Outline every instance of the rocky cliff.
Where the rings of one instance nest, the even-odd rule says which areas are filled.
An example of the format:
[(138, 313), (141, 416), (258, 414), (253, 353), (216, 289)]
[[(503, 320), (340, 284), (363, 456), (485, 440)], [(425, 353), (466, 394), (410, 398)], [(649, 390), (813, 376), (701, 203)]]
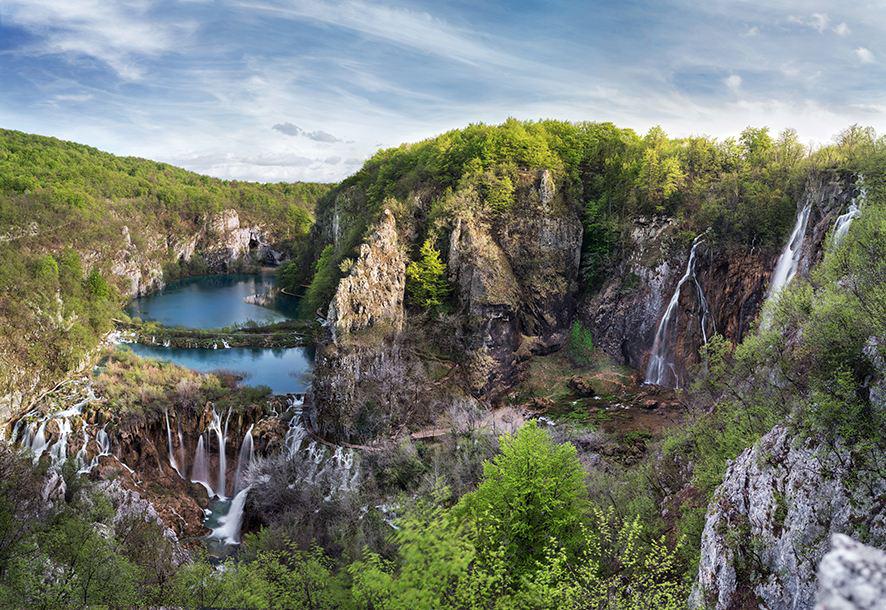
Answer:
[[(432, 196), (420, 189), (407, 198), (411, 204), (400, 217), (386, 210), (368, 233), (344, 276), (339, 282), (326, 319), (327, 335), (318, 350), (313, 391), (320, 428), (324, 433), (353, 440), (427, 423), (454, 404), (463, 404), (467, 394), (481, 400), (492, 400), (508, 390), (520, 377), (529, 355), (562, 346), (575, 303), (582, 230), (576, 211), (558, 191), (551, 171), (522, 171), (508, 209), (491, 214), (476, 190), (457, 193), (452, 211), (434, 226), (448, 246), (445, 253), (454, 306), (453, 314), (430, 316), (404, 304), (406, 253), (417, 251), (418, 238), (428, 233), (426, 214)], [(336, 242), (346, 230), (340, 211), (361, 197), (350, 190), (340, 193), (329, 210), (321, 213), (317, 235)], [(444, 352), (429, 359), (429, 352)]]
[[(630, 231), (623, 255), (600, 290), (583, 298), (579, 306), (579, 317), (592, 331), (595, 343), (618, 361), (638, 369), (645, 368), (656, 331), (669, 301), (686, 269), (690, 245), (677, 222), (673, 218), (637, 218)], [(671, 347), (678, 379), (685, 380), (688, 370), (698, 359), (698, 349), (704, 342), (704, 335), (715, 331), (738, 343), (752, 330), (769, 288), (769, 280), (780, 252), (773, 247), (741, 249), (708, 233), (701, 238), (692, 281), (684, 284), (679, 296)], [(798, 214), (808, 202), (812, 207), (805, 232), (798, 270), (799, 276), (808, 276), (810, 269), (822, 258), (826, 237), (838, 215), (845, 211), (858, 192), (854, 176), (836, 172), (820, 172), (810, 176), (797, 203)], [(702, 305), (693, 284), (696, 280), (707, 301), (710, 319), (703, 333), (701, 323)]]
[(874, 472), (868, 472), (843, 446), (827, 447), (811, 443), (791, 434), (787, 428), (779, 426), (767, 434), (753, 447), (742, 453), (730, 466), (709, 507), (701, 543), (701, 559), (691, 601), (694, 607), (727, 608), (757, 608), (760, 604), (772, 610), (813, 607), (816, 593), (816, 568), (827, 551), (832, 534), (843, 533), (880, 541), (886, 539), (886, 508), (883, 504), (886, 482)]

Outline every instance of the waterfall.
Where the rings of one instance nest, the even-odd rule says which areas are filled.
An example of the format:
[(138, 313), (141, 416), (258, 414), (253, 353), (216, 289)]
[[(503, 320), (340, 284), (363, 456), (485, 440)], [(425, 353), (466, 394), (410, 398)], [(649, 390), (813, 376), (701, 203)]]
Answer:
[(703, 232), (693, 240), (686, 269), (678, 283), (657, 329), (645, 375), (645, 383), (654, 385), (679, 387), (680, 382), (673, 359), (672, 348), (673, 336), (676, 330), (675, 321), (680, 296), (682, 288), (691, 278), (694, 284), (701, 309), (700, 321), (703, 340), (707, 344), (707, 326), (709, 318), (709, 308), (698, 280), (695, 273), (696, 248), (703, 242)]
[(33, 454), (33, 463), (37, 464), (41, 456), (47, 447), (47, 441), (45, 431), (47, 421), (45, 420), (41, 422), (41, 423), (33, 439), (30, 439), (29, 447)]
[(186, 451), (183, 436), (181, 425), (181, 421), (177, 421), (178, 454), (179, 458), (179, 464), (182, 471), (187, 471), (186, 458)]
[(252, 433), (253, 425), (250, 425), (245, 434), (240, 450), (238, 458), (237, 468), (235, 475), (233, 492), (236, 494), (243, 489), (244, 476), (252, 465), (254, 460), (254, 443)]
[(203, 433), (199, 437), (195, 453), (191, 475), (191, 481), (203, 485), (206, 489), (210, 497), (216, 495), (209, 482), (208, 458), (204, 443)]
[(89, 437), (85, 424), (82, 428), (83, 439), (83, 443), (80, 449), (75, 456), (75, 462), (78, 469), (78, 473), (82, 473), (85, 472), (86, 466), (86, 457), (89, 441)]
[(68, 418), (56, 419), (59, 430), (59, 440), (51, 447), (49, 451), (53, 464), (61, 465), (66, 461), (67, 455), (67, 440), (71, 430), (71, 426)]
[[(770, 282), (765, 304), (773, 301), (784, 287), (789, 283), (796, 273), (799, 265), (808, 220), (812, 204), (809, 200), (799, 212), (794, 227), (784, 248), (778, 260)], [(768, 326), (768, 319), (764, 317), (764, 324)]]
[(88, 468), (81, 469), (81, 471), (89, 472), (99, 464), (99, 459), (102, 457), (111, 455), (111, 448), (110, 439), (104, 427), (103, 427), (96, 433), (96, 442), (99, 448), (99, 452), (92, 459)]
[(833, 242), (835, 245), (840, 243), (846, 234), (852, 221), (860, 215), (860, 210), (854, 201), (850, 205), (846, 213), (838, 217), (835, 223), (833, 237)]
[[(213, 407), (212, 414), (212, 419), (209, 429), (215, 432), (219, 448), (218, 469), (218, 480), (216, 488), (216, 494), (222, 499), (226, 499), (226, 448), (227, 420), (225, 423), (225, 428), (223, 432), (220, 417)], [(230, 416), (230, 409), (228, 412), (228, 419)]]
[(175, 470), (181, 478), (184, 478), (180, 470), (176, 459), (174, 453), (170, 423), (169, 421), (168, 410), (164, 410), (167, 433), (168, 453), (168, 457), (170, 464)]
[(223, 541), (226, 545), (235, 545), (240, 543), (240, 535), (246, 499), (250, 488), (246, 487), (234, 496), (227, 514), (219, 519), (219, 526), (211, 532), (210, 537)]

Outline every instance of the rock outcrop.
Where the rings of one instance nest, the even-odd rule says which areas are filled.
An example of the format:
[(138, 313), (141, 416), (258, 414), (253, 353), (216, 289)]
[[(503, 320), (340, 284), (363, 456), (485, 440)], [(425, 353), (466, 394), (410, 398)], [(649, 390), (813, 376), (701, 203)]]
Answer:
[[(489, 402), (510, 389), (520, 376), (529, 355), (553, 349), (563, 344), (575, 305), (582, 230), (577, 213), (557, 189), (550, 171), (521, 171), (510, 207), (491, 214), (476, 191), (459, 192), (457, 209), (434, 228), (448, 244), (444, 253), (457, 307), (453, 315), (436, 317), (419, 314), (410, 319), (404, 304), (406, 252), (415, 250), (428, 233), (426, 214), (433, 197), (421, 188), (409, 196), (409, 211), (396, 219), (387, 209), (362, 244), (345, 277), (341, 279), (329, 307), (326, 322), (329, 336), (318, 346), (313, 391), (318, 427), (321, 433), (352, 442), (427, 423), (430, 418), (466, 401), (467, 394)], [(346, 188), (319, 215), (324, 226), (314, 230), (316, 235), (335, 244), (353, 231), (342, 214), (361, 200), (361, 193)], [(423, 356), (433, 335), (434, 350), (444, 349), (450, 369), (434, 383), (428, 370), (435, 365)]]
[(792, 437), (786, 427), (778, 426), (768, 433), (753, 447), (742, 453), (730, 466), (709, 507), (702, 537), (699, 569), (691, 600), (691, 606), (721, 609), (766, 607), (772, 610), (813, 607), (816, 591), (816, 567), (828, 549), (828, 542), (834, 533), (859, 533), (881, 545), (886, 539), (886, 508), (882, 503), (886, 481), (873, 475), (863, 479), (865, 471), (854, 464), (852, 453), (841, 447), (814, 446)]
[(329, 307), (326, 323), (331, 333), (333, 341), (349, 339), (356, 335), (370, 330), (381, 335), (396, 335), (402, 330), (404, 319), (404, 305), (406, 260), (398, 237), (395, 219), (390, 210), (386, 209), (380, 222), (366, 242), (361, 244), (358, 256), (345, 277), (340, 280), (335, 294)]
[(563, 344), (567, 328), (575, 307), (583, 227), (576, 212), (557, 189), (550, 171), (521, 172), (511, 209), (499, 218), (488, 218), (469, 211), (455, 219), (450, 238), (448, 266), (461, 308), (467, 378), (474, 396), (493, 398), (513, 386), (522, 371), (521, 364), (530, 353), (548, 351)]
[(882, 608), (886, 600), (886, 552), (860, 543), (842, 534), (834, 534), (831, 540), (831, 549), (823, 558), (818, 569), (818, 588), (816, 610), (876, 610)]
[[(639, 370), (645, 368), (656, 330), (685, 267), (689, 251), (689, 244), (675, 220), (658, 217), (638, 219), (631, 230), (623, 258), (612, 269), (600, 290), (584, 298), (579, 307), (580, 319), (591, 329), (595, 344), (618, 361)], [(712, 320), (712, 329), (734, 342), (740, 342), (752, 329), (765, 299), (771, 274), (779, 254), (776, 248), (752, 248), (744, 252), (729, 248), (709, 237), (704, 237), (697, 253), (696, 276), (707, 300)], [(810, 269), (823, 257), (826, 236), (840, 213), (846, 210), (858, 192), (854, 176), (837, 172), (824, 172), (811, 175), (797, 201), (798, 209), (812, 203), (798, 270), (799, 276), (808, 276)], [(698, 349), (703, 343), (700, 321), (700, 306), (696, 294), (686, 283), (679, 299), (673, 352), (678, 376), (684, 379), (687, 372), (698, 359)]]

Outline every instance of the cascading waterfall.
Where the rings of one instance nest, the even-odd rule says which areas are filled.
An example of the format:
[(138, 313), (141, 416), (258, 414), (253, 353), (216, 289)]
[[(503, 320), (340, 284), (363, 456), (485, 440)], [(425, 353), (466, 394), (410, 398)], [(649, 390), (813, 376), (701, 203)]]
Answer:
[(38, 429), (33, 439), (29, 439), (28, 447), (29, 447), (33, 454), (33, 463), (37, 464), (41, 456), (47, 447), (47, 441), (45, 431), (47, 421), (43, 420), (40, 424)]
[(657, 329), (645, 375), (645, 383), (654, 385), (679, 387), (680, 380), (676, 370), (672, 352), (677, 310), (682, 287), (692, 278), (701, 309), (700, 324), (704, 343), (708, 342), (707, 328), (710, 318), (708, 305), (695, 272), (696, 249), (702, 242), (703, 232), (693, 240), (685, 272), (678, 283)]
[(834, 244), (839, 244), (845, 236), (852, 221), (860, 215), (860, 210), (854, 201), (849, 207), (848, 210), (845, 214), (839, 216), (835, 222), (833, 238)]
[(240, 536), (242, 525), (244, 509), (247, 497), (250, 487), (246, 487), (235, 495), (227, 513), (219, 519), (219, 526), (213, 529), (209, 538), (219, 539), (228, 545), (235, 545), (240, 543)]
[(238, 458), (237, 469), (235, 473), (233, 492), (235, 495), (242, 491), (246, 473), (253, 464), (254, 458), (254, 443), (252, 433), (253, 425), (250, 425), (245, 434), (239, 453)]
[(177, 426), (178, 450), (179, 464), (182, 471), (187, 471), (186, 456), (186, 452), (182, 430), (181, 421), (177, 421)]
[(55, 444), (49, 449), (50, 456), (53, 464), (63, 465), (67, 457), (67, 439), (71, 432), (71, 425), (67, 418), (56, 419), (59, 430), (59, 438)]
[(206, 489), (210, 497), (216, 495), (209, 482), (208, 456), (205, 447), (203, 434), (200, 434), (195, 452), (191, 476), (191, 481), (203, 485)]
[(80, 449), (75, 456), (75, 462), (78, 469), (78, 473), (83, 473), (86, 468), (86, 457), (89, 441), (89, 437), (85, 424), (82, 428), (83, 443)]
[[(225, 431), (222, 430), (221, 419), (214, 407), (212, 413), (212, 418), (209, 429), (210, 431), (215, 432), (217, 441), (219, 447), (218, 470), (218, 476), (216, 490), (216, 494), (222, 499), (226, 499), (226, 444), (227, 420), (225, 424)], [(230, 416), (230, 410), (227, 415)]]
[(172, 441), (172, 436), (169, 418), (168, 414), (168, 410), (164, 410), (167, 432), (168, 454), (168, 458), (171, 466), (178, 474), (182, 478), (184, 478), (176, 460), (174, 453), (174, 449)]
[(764, 307), (763, 328), (768, 327), (770, 320), (766, 313), (766, 304), (772, 302), (797, 273), (805, 237), (806, 229), (812, 206), (812, 202), (808, 201), (799, 212), (794, 227), (784, 248), (778, 260), (770, 282)]

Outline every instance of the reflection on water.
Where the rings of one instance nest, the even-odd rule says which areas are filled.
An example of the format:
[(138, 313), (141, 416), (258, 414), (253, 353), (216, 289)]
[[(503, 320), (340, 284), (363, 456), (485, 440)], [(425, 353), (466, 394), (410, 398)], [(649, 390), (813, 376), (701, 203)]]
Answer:
[(221, 349), (171, 348), (139, 344), (132, 344), (128, 346), (136, 354), (143, 357), (173, 362), (181, 366), (202, 372), (210, 372), (220, 370), (235, 372), (244, 375), (243, 384), (251, 386), (264, 385), (270, 387), (273, 393), (277, 394), (306, 392), (309, 384), (308, 374), (310, 373), (314, 356), (312, 348), (304, 347), (274, 349), (266, 348), (239, 348)]
[[(161, 292), (134, 300), (127, 308), (128, 314), (167, 325), (201, 329), (218, 328), (253, 321), (261, 325), (287, 320), (296, 316), (297, 299), (280, 294), (269, 308), (246, 303), (244, 298), (257, 294), (264, 294), (275, 285), (276, 277), (268, 273), (259, 275), (238, 274), (192, 278), (171, 284)], [(308, 389), (310, 373), (314, 357), (313, 349), (309, 347), (281, 348), (241, 348), (217, 349), (176, 348), (153, 345), (133, 344), (127, 347), (139, 356), (173, 362), (181, 366), (201, 372), (226, 371), (243, 375), (243, 385), (270, 387), (274, 394), (303, 393)]]
[(244, 298), (257, 294), (264, 294), (276, 285), (276, 275), (268, 273), (254, 275), (240, 274), (195, 277), (173, 283), (160, 292), (136, 299), (126, 308), (130, 316), (157, 322), (167, 326), (178, 326), (201, 329), (216, 328), (245, 323), (251, 321), (261, 324), (279, 322), (294, 317), (296, 313), (297, 299), (280, 294), (269, 308), (244, 302)]

